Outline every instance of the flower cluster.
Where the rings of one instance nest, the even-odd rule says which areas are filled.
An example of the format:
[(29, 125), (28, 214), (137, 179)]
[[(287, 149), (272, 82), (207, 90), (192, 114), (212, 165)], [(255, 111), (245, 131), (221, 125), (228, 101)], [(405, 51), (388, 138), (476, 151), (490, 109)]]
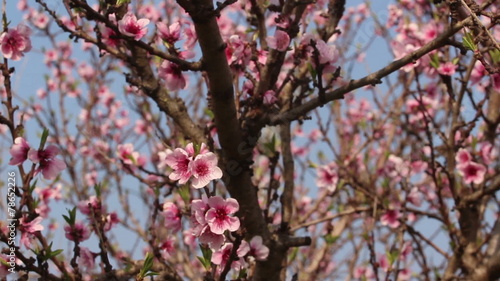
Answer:
[(0, 36), (1, 51), (4, 57), (15, 61), (20, 60), (22, 56), (32, 48), (31, 41), (29, 37), (31, 34), (31, 29), (27, 26), (23, 24), (19, 24), (15, 29), (9, 29)]
[(128, 12), (122, 19), (118, 21), (118, 25), (119, 31), (123, 34), (134, 38), (134, 40), (139, 40), (145, 35), (146, 35), (148, 30), (147, 27), (150, 21), (149, 19), (140, 19), (138, 20), (136, 16), (132, 13)]
[(461, 148), (457, 153), (455, 158), (457, 163), (457, 167), (459, 174), (463, 177), (466, 184), (474, 183), (475, 184), (481, 184), (484, 180), (487, 169), (482, 165), (472, 161), (472, 157), (470, 153), (465, 149)]
[(55, 157), (59, 154), (59, 148), (53, 145), (50, 145), (44, 149), (37, 149), (31, 148), (24, 138), (19, 137), (15, 139), (14, 144), (11, 148), (10, 153), (12, 157), (9, 163), (11, 165), (21, 165), (24, 161), (28, 159), (39, 166), (35, 171), (35, 175), (41, 172), (44, 178), (48, 180), (52, 180), (56, 178), (62, 170), (66, 169), (66, 164), (61, 160)]
[[(262, 261), (266, 259), (269, 254), (269, 248), (263, 244), (262, 237), (258, 236), (254, 236), (249, 243), (243, 240), (238, 248), (236, 252), (237, 256), (237, 259), (233, 260), (231, 264), (231, 268), (238, 271), (247, 266), (246, 262), (243, 258), (246, 256), (251, 261), (255, 260)], [(214, 252), (211, 258), (212, 263), (220, 266), (218, 270), (222, 270), (230, 260), (230, 256), (233, 248), (233, 243), (225, 243), (220, 249)]]
[(234, 233), (240, 226), (239, 218), (231, 216), (240, 209), (237, 201), (232, 198), (224, 199), (219, 196), (215, 196), (208, 198), (204, 195), (201, 199), (196, 199), (191, 202), (192, 213), (191, 218), (191, 222), (193, 226), (193, 231), (195, 236), (199, 237), (200, 242), (207, 244), (213, 249), (219, 249), (225, 241), (224, 232), (227, 230)]
[(206, 186), (211, 181), (222, 177), (222, 170), (217, 166), (218, 160), (216, 155), (208, 150), (205, 144), (200, 145), (199, 152), (196, 152), (194, 145), (190, 142), (185, 149), (177, 148), (173, 151), (169, 150), (160, 153), (160, 159), (174, 171), (168, 176), (172, 180), (177, 181), (181, 184), (185, 184), (188, 180), (192, 179), (191, 183), (193, 187), (198, 189)]

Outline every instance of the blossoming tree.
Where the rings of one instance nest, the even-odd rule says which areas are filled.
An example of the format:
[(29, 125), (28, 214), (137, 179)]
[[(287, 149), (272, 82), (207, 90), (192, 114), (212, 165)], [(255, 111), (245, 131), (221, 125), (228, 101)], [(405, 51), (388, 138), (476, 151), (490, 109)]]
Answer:
[[(395, 1), (385, 6), (359, 1), (233, 0), (215, 3), (209, 0), (152, 1), (140, 0), (37, 0), (32, 3), (19, 0), (16, 12), (4, 8), (0, 48), (3, 56), (1, 82), (2, 172), (15, 180), (3, 194), (4, 221), (0, 222), (0, 279), (37, 280), (495, 280), (500, 277), (500, 165), (499, 156), (500, 91), (499, 2), (492, 0)], [(42, 53), (46, 75), (35, 93), (15, 90), (13, 80), (29, 83), (31, 78), (17, 72), (22, 61)]]

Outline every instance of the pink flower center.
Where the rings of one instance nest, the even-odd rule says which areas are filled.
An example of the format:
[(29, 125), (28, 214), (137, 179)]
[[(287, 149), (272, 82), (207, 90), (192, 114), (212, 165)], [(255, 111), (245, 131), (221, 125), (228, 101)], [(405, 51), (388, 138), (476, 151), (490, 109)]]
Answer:
[(138, 24), (134, 23), (130, 23), (132, 24), (127, 25), (125, 29), (128, 32), (132, 34), (139, 34), (141, 30), (141, 28)]
[(476, 176), (479, 170), (475, 165), (468, 165), (465, 170), (465, 174), (468, 176)]
[(12, 36), (7, 39), (7, 45), (11, 46), (13, 48), (17, 49), (21, 47), (22, 45), (22, 39), (20, 37), (14, 36)]
[(227, 212), (223, 209), (217, 209), (215, 215), (217, 220), (220, 221), (225, 220), (225, 219), (227, 216)]
[(207, 165), (205, 163), (201, 163), (197, 165), (195, 171), (198, 175), (203, 177), (209, 173), (209, 169)]

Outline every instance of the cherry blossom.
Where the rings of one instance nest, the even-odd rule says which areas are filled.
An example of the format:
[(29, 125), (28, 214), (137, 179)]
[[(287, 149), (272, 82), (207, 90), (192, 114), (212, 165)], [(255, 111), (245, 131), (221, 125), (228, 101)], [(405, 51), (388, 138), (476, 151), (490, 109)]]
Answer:
[(91, 232), (87, 226), (87, 225), (82, 222), (75, 222), (75, 224), (71, 226), (72, 225), (65, 225), (64, 227), (65, 233), (65, 237), (69, 240), (77, 242), (82, 242), (86, 240), (90, 237)]
[(279, 29), (278, 28), (275, 32), (274, 36), (268, 36), (266, 40), (270, 48), (272, 48), (282, 52), (286, 51), (290, 43), (290, 38), (288, 34), (284, 31)]
[(137, 17), (131, 12), (129, 12), (124, 15), (122, 19), (118, 21), (118, 27), (120, 32), (125, 35), (132, 37), (136, 40), (140, 40), (143, 36), (147, 34), (147, 26), (151, 20), (147, 19), (141, 19), (137, 20)]
[(31, 33), (31, 29), (27, 26), (23, 24), (19, 24), (15, 29), (9, 29), (0, 36), (0, 40), (1, 50), (4, 57), (15, 61), (20, 60), (24, 53), (28, 52), (32, 49), (30, 37)]
[(317, 176), (316, 183), (318, 187), (325, 188), (331, 192), (333, 192), (336, 190), (339, 177), (336, 171), (336, 168), (334, 164), (329, 164), (331, 165), (322, 166), (317, 168)]
[(455, 159), (457, 162), (457, 167), (459, 174), (463, 177), (466, 184), (470, 184), (472, 183), (477, 184), (481, 184), (484, 180), (485, 175), (487, 171), (486, 167), (482, 165), (472, 161), (473, 160), (471, 155), (466, 149), (460, 148), (456, 155)]
[(134, 147), (132, 143), (129, 143), (125, 144), (121, 144), (117, 146), (117, 153), (119, 157), (123, 162), (124, 164), (129, 165), (137, 165), (142, 166), (143, 163), (144, 165), (144, 159), (141, 159), (139, 152), (134, 151)]
[(168, 26), (163, 22), (159, 22), (156, 24), (157, 28), (159, 37), (166, 43), (172, 45), (173, 45), (178, 41), (181, 39), (181, 26), (180, 22), (176, 22)]
[(451, 76), (454, 74), (457, 67), (456, 65), (451, 62), (447, 62), (443, 64), (440, 64), (437, 70), (439, 74), (444, 75)]
[(21, 236), (20, 243), (26, 247), (27, 248), (29, 248), (34, 245), (32, 245), (31, 241), (33, 237), (36, 232), (44, 230), (44, 226), (40, 222), (44, 219), (40, 216), (39, 216), (34, 219), (30, 221), (27, 221), (28, 217), (24, 216), (19, 219), (19, 229), (21, 232)]
[(39, 164), (37, 170), (36, 168), (35, 173), (41, 172), (44, 178), (48, 180), (52, 180), (56, 178), (60, 173), (60, 172), (66, 168), (66, 164), (61, 160), (56, 157), (59, 152), (59, 148), (53, 145), (49, 145), (48, 147), (42, 150), (38, 150), (31, 148), (28, 153), (28, 158), (34, 163)]
[[(231, 243), (226, 243), (218, 250), (213, 253), (211, 259), (212, 263), (217, 264), (215, 265), (220, 265), (219, 270), (222, 271), (228, 261), (229, 261), (232, 250), (234, 245)], [(244, 251), (240, 251), (241, 246), (245, 244), (243, 242), (240, 246), (237, 251), (237, 255), (238, 259), (234, 260), (232, 260), (231, 267), (233, 269), (238, 271), (242, 269), (244, 267), (245, 263), (243, 259), (241, 258), (246, 254)]]
[(201, 154), (197, 155), (194, 160), (189, 163), (189, 169), (193, 176), (192, 185), (195, 188), (201, 188), (207, 185), (210, 181), (222, 178), (222, 171), (217, 165), (217, 157), (214, 153), (208, 152), (209, 153)]
[(255, 258), (256, 260), (261, 261), (265, 260), (268, 257), (269, 253), (269, 248), (263, 244), (263, 240), (261, 236), (254, 236), (249, 243), (250, 249), (250, 250), (249, 254)]
[(186, 82), (186, 78), (178, 65), (166, 60), (162, 62), (159, 68), (159, 76), (163, 79), (168, 90), (172, 91), (176, 91), (185, 88), (187, 84)]
[(88, 248), (84, 247), (80, 247), (80, 255), (78, 259), (79, 264), (80, 264), (87, 270), (92, 270), (95, 266), (95, 258), (97, 255), (89, 250)]
[(380, 221), (382, 225), (388, 226), (391, 228), (395, 228), (399, 227), (400, 223), (399, 219), (402, 216), (399, 210), (393, 209), (389, 210), (388, 210), (380, 217)]
[(118, 215), (116, 212), (112, 212), (108, 214), (107, 214), (105, 218), (105, 223), (103, 229), (105, 231), (109, 231), (120, 222), (120, 218), (119, 220)]
[(177, 205), (172, 202), (165, 202), (163, 205), (163, 210), (162, 214), (165, 219), (165, 226), (170, 230), (173, 232), (178, 232), (181, 228), (181, 218), (182, 216), (180, 211), (177, 206)]
[(25, 139), (21, 137), (17, 137), (14, 142), (14, 145), (10, 148), (10, 153), (12, 157), (10, 161), (9, 160), (9, 165), (21, 165), (28, 157), (28, 153), (30, 149), (30, 147), (28, 143)]
[(275, 102), (279, 100), (276, 98), (276, 94), (273, 90), (269, 90), (265, 92), (263, 98), (263, 103), (266, 105), (271, 105), (275, 103)]
[(170, 179), (176, 181), (178, 180), (180, 184), (185, 184), (190, 178), (192, 174), (189, 165), (191, 161), (190, 158), (185, 150), (181, 148), (176, 148), (175, 150), (167, 155), (164, 162), (171, 168), (174, 170), (169, 176)]
[(105, 213), (106, 211), (105, 207), (102, 206), (99, 200), (96, 196), (90, 196), (89, 200), (84, 200), (82, 201), (78, 204), (78, 208), (82, 214), (89, 215), (93, 213)]
[(240, 226), (240, 222), (238, 218), (230, 216), (235, 213), (239, 209), (239, 205), (237, 201), (233, 198), (229, 198), (225, 200), (219, 196), (215, 196), (208, 199), (209, 208), (205, 215), (205, 219), (210, 228), (211, 231), (216, 234), (223, 234), (227, 230), (232, 232), (237, 230)]
[(482, 165), (474, 162), (469, 162), (458, 166), (458, 170), (460, 175), (464, 178), (464, 182), (467, 184), (473, 183), (476, 184), (480, 184), (484, 181), (486, 172), (486, 168)]

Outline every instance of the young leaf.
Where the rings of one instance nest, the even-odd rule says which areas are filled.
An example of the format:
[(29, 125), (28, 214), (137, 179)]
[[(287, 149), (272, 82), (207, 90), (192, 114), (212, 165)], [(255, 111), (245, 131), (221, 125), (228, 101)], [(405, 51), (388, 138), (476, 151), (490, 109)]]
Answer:
[(469, 49), (473, 51), (476, 51), (477, 49), (477, 47), (474, 41), (472, 34), (469, 32), (468, 31), (462, 39), (464, 46)]

